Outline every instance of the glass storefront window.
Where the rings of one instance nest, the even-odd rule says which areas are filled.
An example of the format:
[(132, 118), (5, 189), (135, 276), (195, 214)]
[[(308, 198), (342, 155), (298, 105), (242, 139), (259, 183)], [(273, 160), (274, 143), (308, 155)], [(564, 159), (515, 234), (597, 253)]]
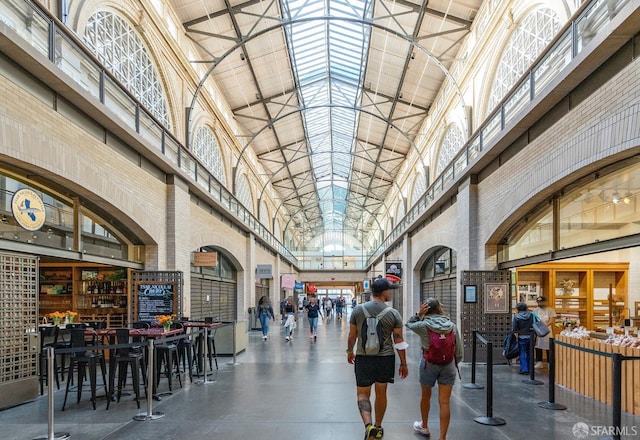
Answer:
[(87, 254), (127, 260), (127, 245), (116, 238), (102, 220), (83, 209), (82, 214), (82, 251)]
[(449, 248), (440, 248), (435, 251), (432, 254), (427, 260), (423, 266), (421, 273), (421, 279), (427, 279), (441, 276), (445, 276), (455, 272), (457, 264), (457, 255), (455, 251)]
[(638, 174), (640, 166), (633, 165), (601, 178), (569, 193), (560, 199), (560, 248), (567, 248), (636, 234), (640, 234), (640, 208), (637, 195), (640, 190), (640, 178)]
[[(139, 262), (143, 252), (135, 246), (131, 246), (132, 252), (129, 252), (130, 245), (123, 239), (111, 227), (90, 211), (82, 210), (82, 225), (74, 225), (74, 208), (72, 204), (9, 176), (0, 174), (0, 239), (75, 252), (80, 250), (87, 255), (91, 255)], [(46, 219), (42, 229), (35, 231), (27, 231), (19, 226), (13, 217), (11, 209), (11, 203), (14, 193), (21, 188), (29, 188), (36, 192), (42, 199), (45, 205)], [(74, 230), (79, 226), (82, 236), (82, 249), (74, 249)], [(133, 254), (130, 259), (129, 253)]]
[(553, 218), (551, 204), (537, 214), (534, 218), (530, 218), (523, 227), (512, 236), (507, 238), (507, 245), (505, 251), (504, 260), (512, 260), (542, 254), (547, 252), (553, 248)]
[[(599, 242), (640, 234), (640, 164), (627, 162), (629, 165), (621, 169), (619, 163), (616, 169), (608, 173), (601, 171), (597, 179), (591, 179), (585, 185), (578, 185), (559, 198), (558, 218), (554, 219), (550, 202), (545, 208), (521, 221), (522, 226), (516, 228), (505, 238), (500, 246), (499, 261), (503, 262), (543, 254), (552, 250), (568, 249)], [(557, 222), (559, 232), (558, 249), (553, 248), (554, 221)]]

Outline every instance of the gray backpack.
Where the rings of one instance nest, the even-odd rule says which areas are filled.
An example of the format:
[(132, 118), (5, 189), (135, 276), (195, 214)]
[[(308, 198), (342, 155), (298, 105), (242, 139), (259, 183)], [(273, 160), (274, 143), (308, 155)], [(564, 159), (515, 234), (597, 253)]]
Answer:
[(363, 309), (365, 317), (360, 333), (363, 349), (366, 355), (375, 355), (379, 353), (382, 348), (383, 338), (383, 333), (380, 321), (392, 308), (391, 307), (387, 307), (374, 316), (370, 314), (365, 305), (363, 305)]

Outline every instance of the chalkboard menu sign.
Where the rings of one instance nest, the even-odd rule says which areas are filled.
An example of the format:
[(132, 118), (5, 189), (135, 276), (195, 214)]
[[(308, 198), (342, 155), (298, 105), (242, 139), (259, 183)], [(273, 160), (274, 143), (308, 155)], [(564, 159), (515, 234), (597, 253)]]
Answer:
[(161, 283), (145, 282), (135, 284), (136, 306), (136, 316), (138, 321), (151, 322), (157, 322), (156, 315), (174, 315), (177, 305), (176, 287), (175, 283)]

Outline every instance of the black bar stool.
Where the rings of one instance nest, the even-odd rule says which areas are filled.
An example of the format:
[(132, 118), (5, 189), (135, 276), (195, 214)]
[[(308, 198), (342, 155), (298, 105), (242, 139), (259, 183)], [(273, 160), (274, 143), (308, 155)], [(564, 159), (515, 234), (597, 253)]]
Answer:
[[(172, 370), (174, 365), (176, 369), (176, 373), (181, 389), (182, 386), (179, 363), (178, 350), (177, 344), (170, 342), (168, 343), (165, 342), (155, 345), (157, 363), (156, 364), (156, 385), (159, 385), (163, 362), (165, 365), (165, 375), (168, 380), (169, 391), (172, 391)], [(171, 326), (172, 330), (177, 328), (184, 329), (183, 325), (179, 323), (173, 323)]]
[[(59, 330), (58, 326), (44, 326), (39, 328), (40, 343), (39, 366), (39, 370), (40, 393), (42, 396), (44, 391), (43, 384), (47, 380), (48, 362), (46, 348), (50, 347), (57, 348), (63, 348), (58, 346), (58, 342)], [(57, 389), (60, 389), (58, 368), (56, 355), (54, 357), (54, 371)]]
[[(77, 397), (77, 403), (80, 403), (84, 376), (88, 367), (91, 389), (91, 399), (94, 411), (96, 408), (96, 387), (97, 365), (100, 364), (104, 387), (108, 399), (111, 399), (107, 388), (106, 371), (106, 365), (104, 356), (100, 353), (89, 350), (88, 351), (71, 353), (66, 388), (62, 411), (64, 411), (66, 404), (74, 369), (77, 369), (78, 374)], [(71, 338), (71, 348), (80, 348), (87, 347), (84, 328), (74, 328), (70, 330)]]
[[(142, 350), (128, 347), (124, 347), (116, 349), (115, 354), (110, 360), (109, 379), (109, 391), (112, 396), (114, 392), (114, 386), (116, 367), (118, 370), (118, 377), (117, 400), (119, 403), (121, 396), (121, 392), (126, 382), (128, 366), (130, 365), (133, 385), (137, 407), (140, 408), (139, 396), (140, 394), (139, 385), (139, 370), (142, 371), (143, 384), (147, 384), (146, 368)], [(130, 341), (130, 332), (126, 327), (121, 329), (116, 329), (116, 344), (128, 344)], [(107, 409), (109, 409), (111, 399), (108, 399), (107, 405)], [(146, 385), (145, 387), (145, 395), (146, 393)]]

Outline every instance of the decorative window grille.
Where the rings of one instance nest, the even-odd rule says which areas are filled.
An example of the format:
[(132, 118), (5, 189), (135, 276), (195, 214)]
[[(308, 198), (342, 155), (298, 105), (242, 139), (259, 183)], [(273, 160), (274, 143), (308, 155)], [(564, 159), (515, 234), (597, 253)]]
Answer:
[(247, 179), (246, 175), (241, 175), (238, 180), (236, 191), (236, 196), (241, 203), (253, 214), (253, 206), (251, 193), (248, 179)]
[(411, 201), (412, 206), (417, 203), (420, 198), (426, 190), (426, 179), (423, 173), (417, 173), (416, 178), (413, 189)]
[(443, 139), (437, 164), (437, 174), (439, 175), (451, 161), (460, 150), (464, 142), (462, 131), (455, 125), (451, 125), (448, 129)]
[(515, 84), (557, 33), (561, 26), (559, 18), (552, 9), (542, 8), (529, 13), (518, 25), (512, 33), (504, 50), (493, 83), (487, 112), (491, 112)]
[(115, 14), (108, 11), (98, 11), (89, 19), (85, 30), (84, 41), (87, 46), (105, 66), (146, 108), (155, 117), (167, 128), (171, 131), (171, 124), (164, 92), (157, 70), (142, 40), (127, 22)]
[(212, 130), (205, 126), (197, 128), (192, 147), (193, 153), (201, 162), (214, 176), (222, 185), (226, 186), (226, 180), (222, 157), (217, 141)]
[(4, 384), (33, 377), (37, 374), (37, 351), (32, 348), (33, 342), (30, 335), (36, 333), (38, 326), (38, 260), (32, 256), (16, 254), (0, 253), (0, 362), (2, 366), (0, 370), (0, 391)]

